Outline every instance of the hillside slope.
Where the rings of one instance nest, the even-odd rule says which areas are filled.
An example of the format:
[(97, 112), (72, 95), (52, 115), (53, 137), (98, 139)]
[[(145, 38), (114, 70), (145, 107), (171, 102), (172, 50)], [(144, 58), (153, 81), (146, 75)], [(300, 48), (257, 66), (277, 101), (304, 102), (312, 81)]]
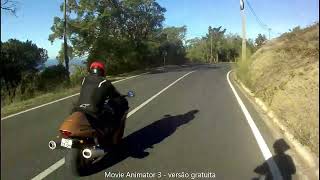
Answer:
[(319, 90), (319, 25), (318, 23), (304, 29), (296, 29), (292, 32), (283, 34), (282, 36), (267, 43), (254, 54), (251, 59), (252, 63), (249, 68), (250, 86), (251, 90), (267, 104), (275, 113), (284, 125), (288, 127), (293, 135), (303, 144), (307, 146), (314, 152), (319, 153)]

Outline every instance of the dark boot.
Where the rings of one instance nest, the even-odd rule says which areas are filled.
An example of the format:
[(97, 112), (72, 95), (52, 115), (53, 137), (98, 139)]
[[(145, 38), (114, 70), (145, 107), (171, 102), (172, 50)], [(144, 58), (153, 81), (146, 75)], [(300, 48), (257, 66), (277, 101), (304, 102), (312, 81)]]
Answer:
[(106, 128), (104, 129), (100, 129), (100, 132), (102, 132), (102, 133), (98, 133), (98, 140), (100, 147), (104, 149), (105, 150), (107, 150), (111, 148), (112, 144), (112, 137), (111, 139), (110, 134), (113, 134), (111, 133), (110, 132), (110, 128)]
[(121, 143), (124, 133), (125, 123), (126, 116), (122, 116), (124, 117), (122, 119), (121, 117), (120, 124), (118, 127), (115, 131), (113, 135), (113, 144), (117, 145)]

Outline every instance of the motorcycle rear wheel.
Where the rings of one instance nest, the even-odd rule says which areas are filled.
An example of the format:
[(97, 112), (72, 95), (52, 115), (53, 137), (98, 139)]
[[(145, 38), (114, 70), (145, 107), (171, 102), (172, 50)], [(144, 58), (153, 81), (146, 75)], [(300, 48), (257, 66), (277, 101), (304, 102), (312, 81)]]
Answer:
[(69, 150), (68, 150), (65, 161), (67, 168), (72, 172), (70, 173), (74, 176), (81, 176), (86, 174), (86, 173), (89, 169), (91, 164), (91, 160), (87, 159), (82, 156), (82, 150), (80, 149), (73, 148)]

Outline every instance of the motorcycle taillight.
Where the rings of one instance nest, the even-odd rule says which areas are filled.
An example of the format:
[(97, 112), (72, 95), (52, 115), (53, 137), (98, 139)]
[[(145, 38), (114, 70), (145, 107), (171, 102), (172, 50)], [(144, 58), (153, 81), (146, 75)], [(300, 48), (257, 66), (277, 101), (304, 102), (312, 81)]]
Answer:
[(72, 133), (70, 131), (64, 130), (60, 130), (60, 132), (64, 137), (68, 137), (71, 136)]

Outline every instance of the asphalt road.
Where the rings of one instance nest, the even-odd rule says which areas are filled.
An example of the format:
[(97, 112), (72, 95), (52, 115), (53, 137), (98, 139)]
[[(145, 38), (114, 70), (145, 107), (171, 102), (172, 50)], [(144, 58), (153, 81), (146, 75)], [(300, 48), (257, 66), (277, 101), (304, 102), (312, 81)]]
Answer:
[[(178, 178), (182, 179), (191, 179), (191, 173), (214, 173), (216, 179), (251, 179), (258, 176), (253, 171), (257, 166), (262, 164), (265, 160), (251, 129), (228, 83), (226, 75), (231, 68), (229, 64), (206, 65), (178, 68), (170, 68), (166, 71), (157, 71), (114, 84), (123, 94), (132, 89), (137, 95), (133, 98), (129, 98), (130, 110), (134, 109), (178, 79), (189, 72), (194, 71), (171, 86), (127, 119), (124, 143), (124, 151), (113, 157), (109, 157), (102, 161), (97, 169), (90, 175), (78, 179), (105, 179), (105, 173), (114, 172), (123, 172), (156, 173), (156, 177), (161, 173), (162, 179), (171, 179), (168, 173), (190, 174), (190, 178)], [(76, 101), (77, 96), (69, 99), (18, 115), (1, 121), (1, 179), (5, 180), (20, 179), (32, 179), (65, 156), (63, 151), (51, 151), (48, 147), (48, 141), (54, 138), (57, 134), (57, 129), (64, 118), (69, 114), (72, 103)], [(271, 152), (273, 153), (272, 145), (275, 141), (272, 135), (250, 103), (246, 99), (236, 87), (238, 93), (249, 111)], [(70, 179), (70, 173), (63, 165), (47, 175), (45, 179)]]

